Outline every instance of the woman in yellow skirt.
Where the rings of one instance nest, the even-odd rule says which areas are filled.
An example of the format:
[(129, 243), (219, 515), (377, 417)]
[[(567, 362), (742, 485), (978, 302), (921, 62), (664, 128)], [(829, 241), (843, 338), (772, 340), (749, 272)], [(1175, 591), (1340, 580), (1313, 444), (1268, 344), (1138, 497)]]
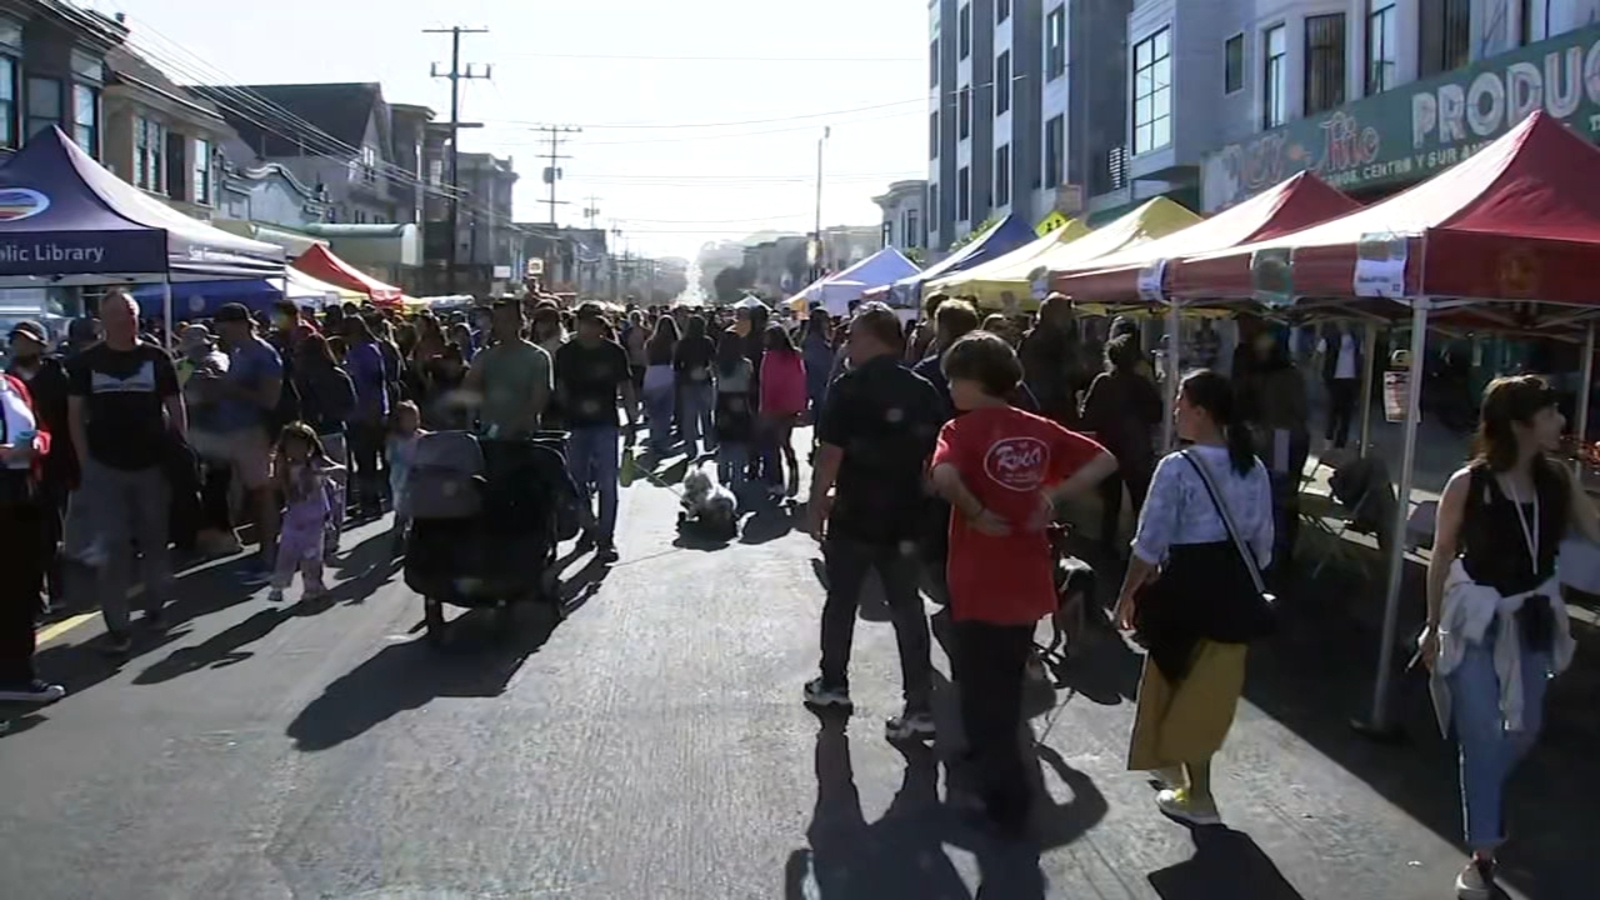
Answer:
[(1273, 511), (1268, 473), (1253, 451), (1249, 432), (1235, 416), (1232, 387), (1224, 375), (1202, 370), (1183, 379), (1174, 413), (1179, 438), (1191, 446), (1165, 457), (1157, 467), (1140, 520), (1117, 614), (1123, 628), (1135, 630), (1148, 652), (1141, 679), (1128, 762), (1130, 770), (1152, 771), (1163, 785), (1156, 804), (1167, 815), (1194, 824), (1218, 824), (1220, 819), (1212, 792), (1211, 760), (1227, 736), (1243, 686), (1248, 643), (1272, 630), (1272, 613), (1258, 573), (1272, 561)]

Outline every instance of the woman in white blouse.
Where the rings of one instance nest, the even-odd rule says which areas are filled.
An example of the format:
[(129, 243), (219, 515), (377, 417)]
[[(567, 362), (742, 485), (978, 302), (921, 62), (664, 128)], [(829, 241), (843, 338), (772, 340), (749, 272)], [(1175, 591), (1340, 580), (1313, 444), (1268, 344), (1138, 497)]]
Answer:
[(1154, 772), (1162, 785), (1157, 807), (1172, 817), (1195, 824), (1217, 824), (1220, 820), (1211, 790), (1211, 760), (1227, 736), (1244, 683), (1247, 643), (1271, 631), (1270, 600), (1260, 587), (1259, 572), (1270, 564), (1273, 544), (1273, 508), (1268, 473), (1253, 452), (1250, 431), (1235, 417), (1233, 389), (1226, 376), (1199, 370), (1183, 380), (1174, 412), (1178, 437), (1191, 446), (1165, 457), (1156, 469), (1139, 524), (1117, 614), (1123, 629), (1134, 629), (1148, 652), (1141, 679), (1128, 768)]
[(38, 680), (34, 669), (35, 617), (39, 609), (44, 577), (45, 508), (38, 493), (38, 460), (49, 451), (49, 434), (42, 430), (25, 383), (10, 375), (0, 375), (0, 551), (6, 561), (0, 580), (0, 701), (50, 703), (64, 696), (65, 688)]

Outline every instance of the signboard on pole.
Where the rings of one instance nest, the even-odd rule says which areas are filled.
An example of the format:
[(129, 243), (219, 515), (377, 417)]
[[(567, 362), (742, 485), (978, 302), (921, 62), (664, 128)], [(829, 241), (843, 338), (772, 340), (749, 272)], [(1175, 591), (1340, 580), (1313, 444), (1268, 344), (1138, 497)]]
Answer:
[(1140, 269), (1137, 278), (1137, 288), (1139, 297), (1142, 301), (1151, 302), (1161, 302), (1164, 298), (1164, 278), (1168, 260), (1164, 259), (1159, 259)]
[(1384, 381), (1383, 396), (1385, 420), (1390, 423), (1401, 423), (1405, 422), (1409, 396), (1409, 387), (1411, 372), (1407, 370), (1391, 370), (1384, 373)]

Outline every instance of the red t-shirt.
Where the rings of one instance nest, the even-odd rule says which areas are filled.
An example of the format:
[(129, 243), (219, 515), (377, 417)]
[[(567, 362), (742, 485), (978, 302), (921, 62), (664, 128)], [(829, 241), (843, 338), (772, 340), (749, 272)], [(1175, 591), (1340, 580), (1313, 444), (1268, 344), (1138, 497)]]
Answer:
[(978, 533), (959, 512), (951, 516), (947, 578), (953, 618), (1007, 625), (1031, 624), (1052, 613), (1056, 606), (1052, 552), (1046, 533), (1024, 531), (1039, 506), (1041, 492), (1060, 483), (1105, 451), (1101, 445), (1048, 419), (1006, 406), (971, 411), (947, 423), (941, 431), (932, 465), (951, 464), (957, 469), (965, 486), (990, 510), (1012, 524), (1012, 534), (998, 538)]

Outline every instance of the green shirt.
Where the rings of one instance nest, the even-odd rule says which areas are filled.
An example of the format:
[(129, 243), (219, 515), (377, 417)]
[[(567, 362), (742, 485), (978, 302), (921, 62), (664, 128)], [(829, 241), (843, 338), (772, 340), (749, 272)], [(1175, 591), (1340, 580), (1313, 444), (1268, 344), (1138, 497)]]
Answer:
[(547, 352), (535, 344), (520, 340), (514, 342), (498, 344), (482, 352), (474, 359), (473, 368), (481, 370), (481, 385), (484, 394), (480, 411), (480, 420), (483, 428), (498, 437), (526, 436), (539, 429), (539, 423), (533, 413), (532, 401), (534, 393), (542, 388), (547, 398), (553, 386), (551, 357)]

